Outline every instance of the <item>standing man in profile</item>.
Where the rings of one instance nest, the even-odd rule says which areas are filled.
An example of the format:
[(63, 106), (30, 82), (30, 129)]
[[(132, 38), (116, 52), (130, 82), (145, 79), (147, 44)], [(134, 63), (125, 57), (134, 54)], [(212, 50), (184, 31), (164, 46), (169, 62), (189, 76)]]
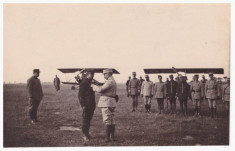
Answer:
[(178, 84), (175, 80), (174, 82), (174, 78), (173, 75), (171, 75), (169, 76), (170, 80), (167, 84), (167, 91), (166, 95), (170, 102), (171, 110), (170, 114), (171, 112), (171, 114), (175, 113), (176, 107), (176, 93), (178, 85)]
[[(180, 103), (181, 113), (185, 115), (186, 117), (187, 115), (187, 102), (190, 92), (190, 86), (188, 85), (186, 81), (186, 77), (181, 75), (180, 76), (180, 82), (178, 83), (177, 92), (177, 96), (179, 100)], [(185, 110), (183, 109), (185, 108)], [(183, 107), (184, 105), (184, 108)]]
[(154, 98), (156, 98), (158, 103), (159, 113), (160, 114), (161, 114), (164, 107), (164, 100), (166, 92), (166, 85), (163, 81), (162, 83), (162, 76), (160, 75), (158, 75), (159, 82), (155, 83), (154, 92), (155, 90), (154, 94)]
[(61, 90), (60, 89), (60, 80), (57, 76), (56, 74), (56, 77), (55, 77), (53, 82), (56, 90), (57, 91)]
[(203, 98), (203, 86), (201, 82), (199, 80), (198, 82), (199, 75), (194, 75), (194, 80), (191, 84), (190, 86), (190, 90), (194, 106), (195, 110), (195, 116), (200, 115), (201, 113), (201, 102)]
[(151, 81), (150, 80), (148, 75), (145, 76), (146, 80), (147, 81), (143, 81), (141, 88), (141, 97), (145, 98), (144, 99), (146, 112), (150, 112), (151, 106), (151, 100), (153, 96), (154, 92), (154, 83)]
[(43, 97), (43, 92), (40, 80), (38, 78), (40, 74), (40, 73), (39, 69), (34, 69), (33, 72), (33, 76), (28, 79), (27, 82), (27, 88), (29, 100), (29, 114), (31, 121), (32, 124), (36, 124), (38, 122), (37, 113), (38, 108)]
[(206, 98), (208, 99), (209, 108), (211, 111), (211, 116), (213, 119), (215, 115), (216, 118), (217, 114), (216, 116), (217, 111), (216, 106), (217, 108), (216, 103), (216, 102), (220, 95), (219, 92), (219, 87), (214, 77), (212, 72), (210, 72), (209, 75), (210, 79), (206, 82), (205, 87)]
[(79, 93), (78, 95), (79, 101), (83, 111), (82, 114), (82, 128), (83, 138), (85, 141), (89, 141), (91, 138), (91, 137), (89, 133), (91, 119), (92, 119), (96, 105), (95, 98), (95, 93), (92, 88), (91, 85), (92, 81), (94, 77), (94, 72), (91, 70), (86, 70), (86, 73), (83, 79), (80, 84), (79, 89)]
[(138, 97), (140, 93), (140, 82), (136, 77), (136, 72), (133, 72), (132, 74), (133, 78), (130, 80), (129, 85), (129, 93), (133, 101), (133, 108), (132, 112), (135, 112), (137, 110), (138, 104)]
[(127, 81), (126, 84), (127, 97), (129, 97), (129, 84), (131, 77), (129, 76)]
[(103, 122), (105, 126), (106, 138), (106, 142), (109, 142), (111, 137), (111, 141), (114, 141), (115, 124), (114, 115), (114, 111), (116, 107), (117, 97), (116, 93), (117, 87), (116, 81), (115, 80), (112, 75), (113, 74), (113, 70), (111, 69), (104, 69), (103, 72), (105, 80), (104, 84), (101, 86), (92, 85), (94, 91), (100, 93), (101, 95), (99, 99), (98, 106), (101, 110), (103, 119)]
[[(140, 91), (141, 91), (141, 87), (142, 87), (142, 85), (145, 80), (142, 78), (142, 76), (140, 76)], [(140, 92), (141, 93), (141, 92)]]

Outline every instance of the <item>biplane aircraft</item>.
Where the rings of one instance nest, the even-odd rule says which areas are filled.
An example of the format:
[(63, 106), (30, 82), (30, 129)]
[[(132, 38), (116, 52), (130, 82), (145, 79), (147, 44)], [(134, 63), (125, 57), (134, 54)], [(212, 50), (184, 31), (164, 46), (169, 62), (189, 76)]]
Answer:
[[(84, 75), (89, 69), (89, 71), (93, 71), (95, 73), (103, 73), (103, 70), (107, 68), (58, 68), (59, 71), (65, 74), (70, 73), (74, 73), (77, 75), (73, 78), (75, 78), (75, 81), (73, 82), (68, 81), (66, 82), (64, 81), (60, 83), (73, 85), (72, 88), (73, 89), (75, 89), (75, 86), (80, 84), (80, 83), (82, 79), (83, 77), (84, 79)], [(96, 85), (101, 85), (104, 84), (97, 81), (97, 80), (93, 79), (92, 83)], [(112, 68), (113, 72), (113, 74), (120, 74), (117, 70)], [(81, 78), (80, 76), (81, 74)]]

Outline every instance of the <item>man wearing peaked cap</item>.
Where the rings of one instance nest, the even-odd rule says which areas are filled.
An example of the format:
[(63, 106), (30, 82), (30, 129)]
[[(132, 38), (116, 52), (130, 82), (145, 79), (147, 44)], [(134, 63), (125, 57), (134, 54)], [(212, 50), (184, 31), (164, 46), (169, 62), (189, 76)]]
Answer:
[(138, 95), (139, 97), (141, 87), (140, 80), (136, 78), (136, 72), (133, 72), (132, 74), (133, 78), (131, 80), (130, 78), (129, 86), (128, 91), (129, 89), (129, 93), (132, 99), (133, 103), (133, 108), (132, 112), (135, 112), (137, 110), (138, 104)]
[(152, 81), (151, 82), (148, 75), (145, 75), (146, 81), (143, 81), (143, 83), (141, 87), (141, 95), (144, 99), (146, 112), (150, 112), (151, 104), (151, 100), (153, 96), (154, 90), (154, 85)]
[(205, 91), (206, 97), (208, 100), (209, 108), (211, 111), (211, 116), (213, 119), (215, 115), (216, 116), (217, 111), (216, 106), (217, 108), (216, 104), (217, 98), (219, 98), (220, 93), (219, 95), (220, 90), (219, 92), (219, 87), (217, 82), (214, 77), (212, 72), (210, 72), (209, 75), (210, 79), (206, 82), (205, 87)]
[(156, 82), (154, 88), (154, 98), (157, 99), (159, 111), (159, 114), (161, 114), (164, 106), (164, 100), (166, 92), (166, 86), (164, 82), (162, 80), (162, 76), (160, 75), (158, 75), (159, 82)]
[(93, 90), (101, 94), (100, 99), (99, 97), (98, 107), (101, 108), (102, 115), (103, 119), (103, 122), (105, 126), (106, 136), (106, 141), (109, 142), (111, 137), (112, 142), (113, 141), (114, 141), (115, 124), (114, 115), (114, 111), (117, 105), (116, 102), (118, 101), (117, 98), (116, 92), (117, 90), (117, 85), (115, 80), (112, 75), (113, 72), (112, 69), (104, 69), (103, 72), (105, 80), (104, 84), (101, 86), (97, 86), (93, 85)]
[(174, 78), (173, 75), (171, 75), (169, 76), (170, 80), (169, 83), (168, 81), (166, 88), (167, 86), (167, 90), (166, 95), (169, 101), (170, 101), (171, 113), (172, 114), (175, 112), (176, 108), (176, 93), (178, 85), (178, 84), (175, 80), (174, 82)]
[(33, 72), (33, 76), (28, 79), (27, 82), (27, 88), (30, 105), (29, 103), (29, 114), (31, 121), (32, 124), (36, 124), (38, 122), (37, 113), (38, 108), (43, 97), (43, 92), (40, 80), (38, 79), (40, 72), (40, 70), (38, 69), (34, 69)]
[(201, 102), (203, 98), (203, 85), (202, 83), (198, 81), (199, 75), (194, 75), (194, 80), (191, 84), (190, 86), (190, 90), (194, 106), (195, 112), (195, 116), (200, 115), (201, 113)]

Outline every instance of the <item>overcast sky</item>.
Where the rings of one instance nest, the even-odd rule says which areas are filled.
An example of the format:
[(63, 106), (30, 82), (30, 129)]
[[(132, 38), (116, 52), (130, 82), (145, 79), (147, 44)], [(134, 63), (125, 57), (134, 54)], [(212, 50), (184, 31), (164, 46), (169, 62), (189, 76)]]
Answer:
[[(180, 68), (225, 68), (225, 75), (229, 75), (230, 30), (230, 4), (4, 4), (4, 82), (25, 82), (32, 74), (33, 68), (39, 68), (41, 72), (40, 78), (42, 82), (51, 82), (56, 74), (63, 80), (73, 80), (74, 74), (64, 76), (56, 68), (110, 67), (115, 68), (122, 74), (115, 76), (117, 82), (125, 82), (132, 71), (136, 71), (138, 76), (144, 76), (143, 68), (171, 68), (172, 66)], [(95, 77), (99, 80), (103, 80), (101, 74)], [(156, 74), (150, 78), (155, 81)]]

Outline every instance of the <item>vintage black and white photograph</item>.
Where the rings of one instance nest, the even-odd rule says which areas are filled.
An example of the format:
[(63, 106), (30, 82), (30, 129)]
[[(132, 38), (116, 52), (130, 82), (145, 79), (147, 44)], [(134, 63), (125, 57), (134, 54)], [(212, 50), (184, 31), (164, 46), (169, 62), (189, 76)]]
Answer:
[(230, 3), (3, 3), (3, 148), (32, 147), (80, 147), (87, 146), (98, 147), (107, 146), (111, 147), (130, 146), (230, 146), (230, 138), (230, 42)]

